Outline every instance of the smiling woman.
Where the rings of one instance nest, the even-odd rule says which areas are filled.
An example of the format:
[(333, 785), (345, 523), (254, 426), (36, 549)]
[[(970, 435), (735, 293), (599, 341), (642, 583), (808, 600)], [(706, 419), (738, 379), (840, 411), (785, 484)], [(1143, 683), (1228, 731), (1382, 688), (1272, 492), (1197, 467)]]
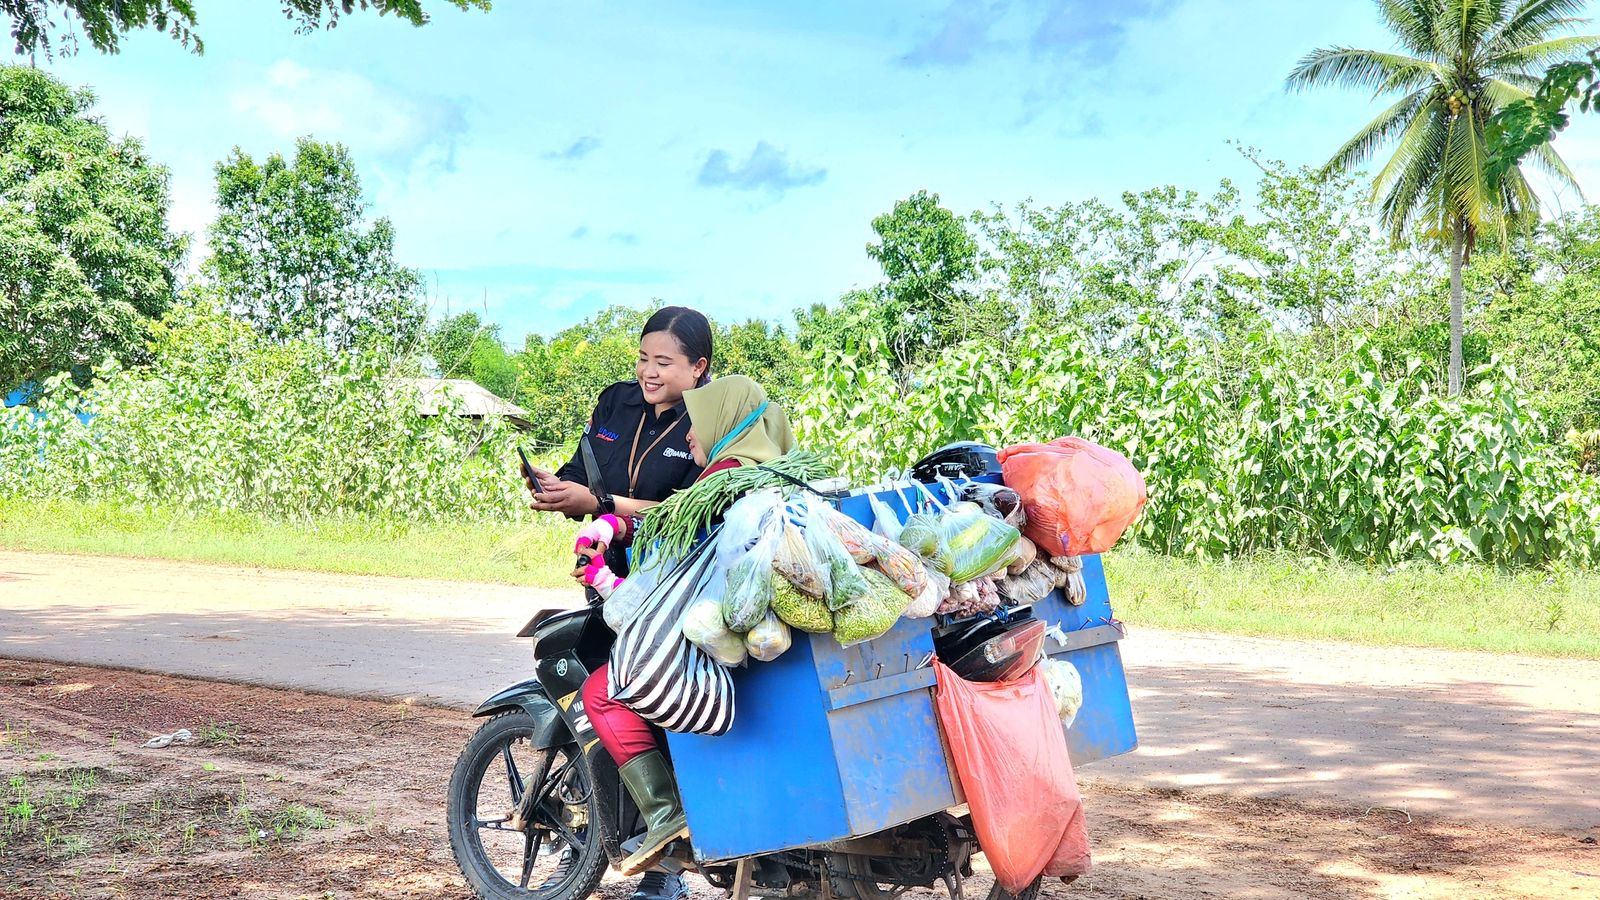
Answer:
[[(618, 382), (602, 391), (573, 458), (554, 474), (535, 470), (528, 487), (536, 493), (532, 509), (560, 513), (572, 517), (633, 516), (694, 482), (701, 470), (690, 452), (688, 416), (683, 404), (683, 392), (709, 382), (713, 351), (711, 326), (704, 315), (686, 307), (665, 307), (653, 314), (642, 329), (634, 381)], [(620, 575), (629, 571), (620, 542), (605, 555), (610, 570)]]

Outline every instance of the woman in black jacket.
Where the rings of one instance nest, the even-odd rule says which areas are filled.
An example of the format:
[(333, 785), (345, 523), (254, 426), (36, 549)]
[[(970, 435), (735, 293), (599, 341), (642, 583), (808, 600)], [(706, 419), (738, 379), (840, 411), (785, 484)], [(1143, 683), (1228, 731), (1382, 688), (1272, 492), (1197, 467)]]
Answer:
[(535, 469), (533, 509), (560, 513), (572, 518), (594, 517), (583, 533), (608, 546), (605, 563), (616, 577), (628, 574), (625, 552), (604, 534), (608, 516), (623, 519), (636, 516), (678, 490), (692, 485), (701, 472), (688, 447), (689, 420), (682, 401), (684, 391), (709, 383), (713, 351), (711, 325), (703, 314), (687, 307), (667, 306), (654, 313), (643, 328), (634, 380), (618, 382), (602, 390), (581, 440), (591, 447), (599, 483), (593, 483), (581, 444), (571, 459), (554, 474)]

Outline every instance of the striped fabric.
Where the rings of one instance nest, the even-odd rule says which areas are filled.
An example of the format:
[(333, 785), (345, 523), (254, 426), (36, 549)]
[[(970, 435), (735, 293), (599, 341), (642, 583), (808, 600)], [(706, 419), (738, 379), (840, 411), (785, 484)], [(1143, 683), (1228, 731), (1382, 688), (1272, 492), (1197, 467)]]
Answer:
[(636, 615), (618, 633), (609, 668), (609, 688), (611, 697), (628, 705), (643, 718), (667, 730), (708, 735), (723, 735), (732, 727), (734, 716), (734, 689), (729, 672), (689, 641), (681, 634), (680, 619), (714, 569), (714, 541), (706, 540), (658, 585)]

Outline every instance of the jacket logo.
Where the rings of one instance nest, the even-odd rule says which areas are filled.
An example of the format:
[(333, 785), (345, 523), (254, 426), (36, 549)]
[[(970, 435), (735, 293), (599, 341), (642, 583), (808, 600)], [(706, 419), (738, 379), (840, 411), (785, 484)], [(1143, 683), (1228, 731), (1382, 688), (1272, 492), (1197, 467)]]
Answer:
[(603, 427), (596, 428), (597, 436), (601, 439), (609, 442), (613, 442), (617, 440), (619, 436), (616, 432), (610, 430)]
[(685, 460), (692, 460), (693, 458), (689, 452), (672, 448), (667, 448), (663, 450), (663, 456), (671, 458), (679, 458)]

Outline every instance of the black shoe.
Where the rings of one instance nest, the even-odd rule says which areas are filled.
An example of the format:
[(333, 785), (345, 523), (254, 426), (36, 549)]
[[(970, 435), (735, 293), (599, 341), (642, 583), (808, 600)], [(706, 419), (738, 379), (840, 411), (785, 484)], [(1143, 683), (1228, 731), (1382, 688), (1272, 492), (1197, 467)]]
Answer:
[(645, 874), (630, 900), (686, 900), (690, 892), (680, 876), (658, 871), (650, 871)]

